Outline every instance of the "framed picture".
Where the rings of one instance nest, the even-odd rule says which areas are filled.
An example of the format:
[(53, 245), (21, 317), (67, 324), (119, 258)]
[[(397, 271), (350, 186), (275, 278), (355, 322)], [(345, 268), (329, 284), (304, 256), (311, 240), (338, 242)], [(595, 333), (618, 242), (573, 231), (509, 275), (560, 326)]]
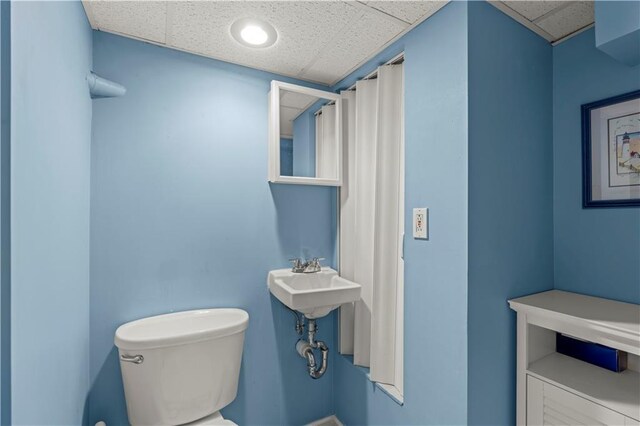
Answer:
[(591, 103), (582, 105), (582, 132), (583, 144), (582, 148), (583, 184), (583, 208), (602, 207), (621, 207), (640, 206), (640, 90), (633, 92)]

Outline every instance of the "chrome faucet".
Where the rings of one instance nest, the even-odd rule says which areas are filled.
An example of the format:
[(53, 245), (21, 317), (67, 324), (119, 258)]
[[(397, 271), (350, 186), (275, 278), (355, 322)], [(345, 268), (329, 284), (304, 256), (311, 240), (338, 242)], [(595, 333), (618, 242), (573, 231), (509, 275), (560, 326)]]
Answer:
[(292, 263), (292, 270), (290, 270), (294, 273), (303, 273), (307, 263), (303, 263), (301, 259), (299, 258), (293, 258), (288, 260)]
[(320, 263), (325, 258), (319, 258), (315, 257), (310, 260), (304, 262), (299, 258), (288, 259), (292, 264), (292, 273), (313, 273), (321, 271), (322, 267)]

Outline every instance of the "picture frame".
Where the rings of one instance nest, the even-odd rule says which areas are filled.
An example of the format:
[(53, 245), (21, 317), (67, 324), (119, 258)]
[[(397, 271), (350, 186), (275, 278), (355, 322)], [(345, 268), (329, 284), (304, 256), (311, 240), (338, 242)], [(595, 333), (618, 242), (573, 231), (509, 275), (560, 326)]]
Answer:
[(640, 207), (640, 90), (581, 105), (582, 130), (583, 208)]

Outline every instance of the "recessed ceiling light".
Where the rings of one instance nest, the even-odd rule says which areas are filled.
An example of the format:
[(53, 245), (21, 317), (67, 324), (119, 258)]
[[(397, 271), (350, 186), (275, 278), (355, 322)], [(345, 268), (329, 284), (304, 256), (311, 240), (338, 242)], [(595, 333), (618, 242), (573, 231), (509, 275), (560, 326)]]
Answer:
[(233, 38), (244, 46), (263, 48), (273, 45), (277, 39), (277, 33), (274, 27), (268, 23), (257, 19), (247, 18), (236, 20), (231, 26), (230, 31)]

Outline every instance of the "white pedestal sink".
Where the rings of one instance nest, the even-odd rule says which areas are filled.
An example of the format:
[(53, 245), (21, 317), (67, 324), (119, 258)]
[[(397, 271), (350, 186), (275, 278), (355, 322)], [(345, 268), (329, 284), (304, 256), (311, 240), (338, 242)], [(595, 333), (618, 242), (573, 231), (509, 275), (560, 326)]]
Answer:
[(288, 307), (303, 314), (310, 319), (320, 318), (327, 315), (334, 309), (345, 303), (353, 302), (360, 299), (361, 285), (339, 277), (337, 271), (324, 266), (319, 272), (311, 273), (294, 273), (289, 269), (282, 269), (270, 271), (268, 275), (268, 288), (275, 297)]

